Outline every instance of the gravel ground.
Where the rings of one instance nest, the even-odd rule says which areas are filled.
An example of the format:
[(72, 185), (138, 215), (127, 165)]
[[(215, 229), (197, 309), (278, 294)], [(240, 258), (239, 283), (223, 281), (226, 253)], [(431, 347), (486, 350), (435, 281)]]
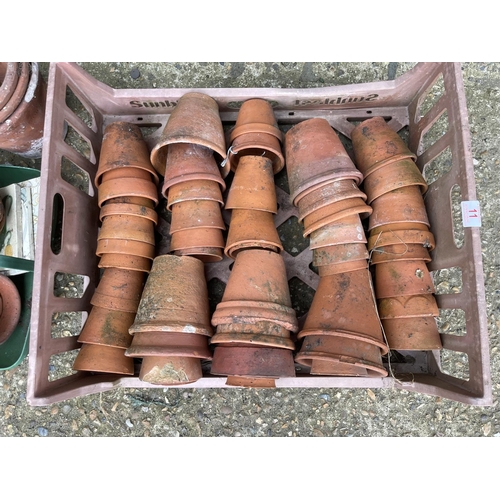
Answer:
[[(500, 208), (499, 140), (500, 132), (500, 63), (464, 63), (462, 67), (469, 113), (477, 191), (482, 211), (482, 243), (494, 400), (491, 407), (473, 407), (451, 401), (405, 391), (359, 389), (355, 390), (321, 389), (203, 389), (120, 389), (66, 401), (45, 407), (30, 407), (26, 400), (27, 360), (12, 370), (0, 372), (0, 436), (342, 436), (500, 436), (500, 414), (497, 407), (499, 388), (500, 357), (498, 340), (500, 297), (498, 240), (500, 225), (497, 215)], [(413, 67), (414, 63), (114, 63), (81, 63), (83, 67), (99, 80), (116, 88), (177, 87), (279, 87), (299, 88), (393, 79)], [(0, 150), (0, 162), (39, 167), (39, 161), (23, 160)], [(66, 294), (78, 293), (79, 284), (62, 275), (59, 289)], [(441, 288), (457, 286), (456, 276), (440, 276)], [(459, 318), (441, 319), (441, 327), (459, 329)], [(72, 318), (61, 318), (62, 330), (66, 332), (75, 327)], [(43, 63), (41, 72), (47, 76), (48, 64)], [(71, 367), (72, 359), (64, 361)]]

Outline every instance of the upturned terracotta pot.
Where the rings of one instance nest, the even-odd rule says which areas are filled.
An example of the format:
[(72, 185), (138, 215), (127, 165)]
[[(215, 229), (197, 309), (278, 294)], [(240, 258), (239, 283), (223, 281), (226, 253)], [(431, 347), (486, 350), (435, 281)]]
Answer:
[[(214, 151), (219, 157), (219, 164), (226, 156), (226, 148), (224, 132), (217, 102), (210, 96), (197, 92), (188, 92), (181, 97), (171, 114), (167, 123), (164, 128), (160, 139), (151, 152), (151, 161), (155, 168), (161, 175), (165, 175), (169, 145), (181, 143), (195, 144), (206, 147)], [(225, 177), (229, 171), (229, 167), (220, 173)]]
[[(8, 84), (4, 86), (3, 83), (0, 89), (0, 123), (1, 123), (8, 119), (21, 103), (26, 93), (30, 76), (30, 65), (26, 62), (21, 63), (0, 63), (0, 65), (19, 64), (16, 73), (18, 76), (18, 80), (15, 87)], [(1, 77), (2, 72), (6, 76), (6, 71), (5, 74), (0, 66), (0, 82), (5, 82), (6, 78)], [(4, 97), (9, 94), (13, 87), (14, 90), (6, 102)], [(3, 94), (4, 98), (2, 98), (2, 89), (8, 91)]]
[(0, 62), (0, 109), (4, 107), (8, 103), (12, 96), (18, 83), (20, 70), (20, 62)]
[(156, 185), (150, 180), (131, 178), (124, 178), (122, 179), (114, 179), (104, 182), (102, 182), (98, 190), (98, 201), (99, 207), (102, 207), (104, 203), (116, 198), (129, 197), (136, 197), (150, 199), (156, 207), (158, 203), (158, 195)]
[(146, 357), (143, 359), (139, 375), (140, 380), (151, 384), (165, 386), (180, 385), (192, 383), (202, 378), (201, 360), (197, 358), (181, 357), (159, 357)]
[(19, 322), (21, 314), (21, 298), (18, 290), (16, 286), (9, 277), (0, 274), (0, 344), (3, 344), (13, 333)]
[(318, 248), (313, 250), (313, 265), (317, 267), (331, 264), (344, 263), (364, 259), (366, 260), (370, 257), (365, 243), (349, 243), (347, 244), (341, 244)]
[(220, 185), (214, 181), (198, 180), (188, 181), (173, 185), (168, 189), (167, 196), (167, 208), (171, 210), (173, 205), (180, 202), (197, 200), (214, 201), (218, 202), (222, 206), (224, 205)]
[(195, 228), (176, 232), (172, 234), (170, 248), (170, 252), (195, 248), (218, 248), (223, 249), (225, 245), (222, 230), (215, 228)]
[(177, 203), (172, 206), (172, 213), (170, 229), (170, 234), (185, 230), (199, 228), (208, 228), (225, 230), (226, 226), (222, 217), (220, 205), (218, 202), (209, 200), (191, 200)]
[(134, 360), (125, 356), (125, 350), (121, 348), (105, 346), (106, 345), (83, 344), (73, 364), (73, 369), (77, 371), (86, 371), (104, 373), (110, 373), (124, 375), (134, 375)]
[(180, 183), (191, 181), (199, 181), (201, 180), (215, 182), (219, 185), (219, 189), (224, 191), (226, 186), (215, 160), (212, 149), (196, 144), (180, 143), (169, 145), (163, 184), (162, 191), (163, 196), (166, 196), (168, 189)]
[(420, 351), (435, 350), (439, 350), (443, 347), (435, 319), (432, 317), (420, 317), (416, 318), (408, 318), (386, 319), (382, 320), (382, 322), (389, 346), (392, 350), (416, 350)]
[(236, 346), (220, 345), (215, 348), (211, 370), (211, 375), (226, 376), (231, 376), (272, 378), (295, 377), (295, 368), (293, 358), (293, 351), (286, 349), (243, 346)]
[(136, 313), (144, 286), (145, 274), (140, 272), (109, 268), (104, 271), (102, 276), (91, 300), (92, 305), (112, 310), (125, 312)]
[(116, 254), (120, 255), (147, 258), (145, 259), (153, 260), (155, 256), (155, 246), (145, 242), (123, 239), (100, 239), (97, 243), (96, 255), (101, 257), (106, 254)]
[(106, 269), (109, 268), (115, 268), (134, 271), (150, 272), (152, 264), (152, 259), (130, 255), (112, 254), (103, 254), (97, 267)]
[(173, 254), (177, 256), (189, 256), (194, 257), (205, 263), (212, 263), (221, 261), (224, 257), (222, 248), (208, 247), (192, 247), (190, 248), (186, 248), (174, 251)]
[(385, 121), (383, 117), (374, 117), (364, 121), (354, 128), (351, 134), (351, 138), (357, 166), (363, 174), (369, 169), (380, 163), (385, 162), (394, 157), (399, 159), (408, 158), (416, 159), (416, 155), (410, 151), (404, 142), (399, 136)]
[(384, 248), (388, 246), (411, 245), (415, 245), (420, 246), (431, 251), (435, 248), (435, 242), (433, 234), (427, 230), (428, 228), (424, 226), (426, 230), (415, 229), (401, 230), (391, 230), (389, 225), (387, 225), (385, 230), (374, 234), (370, 233), (368, 240), (368, 250)]
[(118, 215), (131, 216), (135, 216), (140, 218), (144, 218), (151, 221), (156, 225), (158, 221), (158, 215), (156, 211), (148, 207), (126, 203), (108, 203), (101, 208), (99, 217), (102, 222), (105, 217)]
[(151, 271), (144, 287), (134, 324), (128, 331), (132, 334), (148, 331), (189, 333), (211, 336), (213, 332), (210, 323), (210, 315), (207, 286), (205, 278), (203, 263), (198, 259), (186, 256), (180, 257), (172, 255), (162, 255), (155, 258)]
[(318, 273), (320, 277), (328, 276), (336, 274), (345, 273), (366, 269), (368, 268), (368, 260), (364, 259), (359, 259), (359, 260), (347, 262), (337, 263), (320, 266), (318, 266)]
[(258, 248), (267, 249), (276, 252), (282, 251), (283, 247), (274, 222), (274, 217), (272, 213), (258, 210), (242, 210), (238, 209), (232, 211), (227, 240), (224, 252), (229, 257), (234, 259), (238, 253), (245, 249), (254, 249)]
[(132, 337), (128, 331), (129, 327), (133, 324), (135, 313), (112, 310), (100, 307), (94, 306), (91, 311), (79, 336), (78, 341), (82, 343), (89, 344), (103, 345), (125, 349), (131, 345)]
[(414, 295), (433, 294), (435, 291), (432, 278), (424, 261), (394, 261), (377, 264), (375, 268), (375, 291), (377, 299)]
[[(158, 184), (159, 180), (158, 174), (151, 164), (149, 151), (146, 143), (138, 126), (133, 124), (121, 121), (117, 121), (106, 126), (103, 137), (98, 168), (95, 179), (96, 186), (99, 187), (103, 181), (114, 178), (118, 175), (125, 177), (131, 174), (126, 172), (133, 170), (135, 175), (142, 175), (143, 178)], [(137, 170), (142, 171), (143, 174), (138, 173)]]
[(242, 209), (264, 211), (277, 214), (278, 209), (277, 205), (276, 192), (271, 162), (268, 158), (253, 156), (246, 156), (240, 159), (226, 202), (226, 209)]
[(334, 245), (352, 244), (359, 243), (366, 243), (367, 241), (359, 214), (355, 214), (338, 220), (328, 224), (311, 233), (310, 238), (310, 248), (313, 250)]
[(430, 226), (425, 205), (418, 186), (408, 186), (384, 194), (373, 201), (371, 205), (373, 212), (369, 220), (369, 231), (378, 226), (393, 223), (410, 223), (424, 224), (429, 227)]
[(360, 198), (365, 201), (368, 196), (360, 190), (355, 182), (349, 178), (345, 180), (335, 181), (319, 187), (301, 198), (298, 205), (299, 211), (299, 221), (301, 221), (307, 216), (319, 209), (321, 209), (331, 204), (345, 200), (355, 198)]
[(302, 194), (307, 194), (307, 190), (315, 186), (319, 186), (327, 181), (346, 179), (352, 179), (359, 185), (363, 177), (350, 158), (336, 133), (327, 121), (321, 118), (313, 118), (299, 123), (290, 129), (285, 135), (285, 155), (291, 199), (296, 207)]
[(147, 243), (154, 246), (155, 245), (154, 226), (154, 222), (146, 218), (133, 215), (109, 215), (103, 220), (98, 237), (98, 241), (114, 239), (136, 241)]
[(439, 310), (434, 295), (430, 294), (425, 295), (417, 295), (398, 297), (386, 298), (378, 301), (378, 305), (379, 315), (381, 319), (391, 319), (413, 317), (439, 317)]
[(390, 262), (398, 260), (400, 261), (407, 260), (418, 260), (426, 262), (430, 262), (432, 260), (429, 253), (428, 249), (421, 245), (415, 244), (401, 244), (399, 245), (390, 245), (373, 249), (371, 253), (371, 264), (374, 265), (384, 262)]

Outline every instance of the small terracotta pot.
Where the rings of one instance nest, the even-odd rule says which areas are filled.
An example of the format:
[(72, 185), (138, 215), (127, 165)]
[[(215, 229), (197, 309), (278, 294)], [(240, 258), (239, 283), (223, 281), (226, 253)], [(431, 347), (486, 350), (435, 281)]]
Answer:
[(291, 199), (296, 206), (300, 200), (299, 196), (307, 190), (313, 187), (329, 181), (345, 179), (354, 179), (358, 185), (362, 180), (362, 174), (356, 168), (334, 130), (326, 120), (321, 118), (313, 118), (299, 123), (290, 129), (285, 135), (285, 150), (286, 162)]
[(171, 210), (173, 205), (180, 202), (197, 200), (214, 201), (218, 202), (222, 207), (224, 204), (220, 186), (217, 182), (202, 180), (195, 180), (193, 181), (188, 181), (173, 185), (168, 189), (167, 196), (167, 208)]
[(154, 222), (146, 218), (140, 217), (133, 215), (108, 215), (103, 222), (98, 237), (98, 241), (115, 239), (124, 240), (137, 241), (146, 243), (155, 246), (154, 226)]
[(311, 233), (310, 238), (310, 248), (313, 250), (334, 245), (355, 244), (366, 243), (367, 241), (363, 227), (358, 213), (338, 220), (334, 222), (330, 223)]
[(9, 339), (19, 322), (21, 314), (21, 298), (18, 289), (11, 279), (4, 275), (0, 274), (0, 344), (2, 344)]
[(134, 375), (134, 360), (125, 356), (125, 350), (120, 348), (100, 345), (88, 344), (83, 344), (73, 364), (73, 369), (77, 371), (85, 371), (126, 375)]
[(172, 253), (177, 256), (189, 256), (194, 257), (205, 263), (212, 263), (221, 261), (223, 258), (223, 252), (222, 248), (200, 247), (194, 247), (177, 250)]
[(132, 334), (148, 331), (190, 333), (211, 336), (210, 313), (208, 298), (208, 293), (203, 264), (200, 260), (190, 257), (180, 257), (172, 255), (162, 255), (155, 258), (151, 271), (144, 287), (134, 324), (128, 331)]
[[(181, 143), (195, 144), (206, 147), (214, 151), (219, 157), (219, 162), (226, 158), (226, 148), (224, 132), (217, 102), (208, 95), (197, 92), (188, 92), (181, 97), (173, 110), (158, 142), (151, 152), (151, 161), (155, 168), (161, 175), (165, 175), (169, 145)], [(229, 168), (222, 170), (223, 178), (227, 175)]]
[(251, 248), (254, 249), (258, 248), (267, 249), (277, 253), (284, 250), (275, 225), (273, 213), (255, 210), (242, 210), (238, 209), (232, 211), (227, 240), (224, 253), (233, 260), (240, 251)]
[(435, 291), (432, 278), (424, 261), (394, 261), (377, 264), (375, 268), (375, 287), (377, 299), (414, 295), (433, 294)]
[(414, 317), (435, 317), (439, 316), (439, 310), (434, 295), (430, 294), (418, 295), (395, 297), (382, 299), (378, 301), (378, 305), (379, 315), (381, 319), (390, 319)]
[(276, 214), (278, 210), (277, 205), (276, 192), (271, 162), (268, 158), (253, 156), (244, 156), (238, 164), (238, 168), (235, 174), (226, 202), (226, 209), (242, 209), (264, 211)]
[(218, 248), (223, 249), (225, 245), (222, 230), (215, 228), (206, 229), (202, 228), (201, 229), (195, 228), (176, 232), (172, 234), (170, 248), (170, 252), (195, 248)]
[(360, 190), (355, 182), (349, 178), (345, 180), (335, 181), (324, 185), (312, 191), (308, 194), (302, 197), (298, 205), (299, 211), (299, 221), (301, 221), (307, 216), (318, 210), (335, 203), (345, 200), (355, 198), (360, 198), (365, 201), (368, 196)]
[(170, 229), (170, 234), (185, 230), (199, 228), (208, 228), (225, 230), (226, 226), (223, 220), (219, 203), (209, 200), (191, 200), (174, 204), (172, 207), (172, 213)]
[(152, 260), (147, 258), (130, 255), (110, 254), (103, 254), (97, 267), (106, 269), (109, 268), (115, 268), (133, 271), (150, 272), (152, 264)]
[(147, 258), (145, 259), (153, 260), (155, 256), (155, 246), (145, 242), (122, 239), (100, 239), (97, 244), (96, 255), (101, 257), (106, 254), (116, 254), (120, 255)]
[(366, 269), (368, 268), (368, 261), (365, 259), (360, 259), (355, 261), (345, 262), (318, 266), (318, 273), (320, 277), (328, 276), (336, 274), (345, 273)]
[(382, 320), (382, 322), (390, 349), (397, 350), (415, 350), (422, 351), (442, 349), (442, 344), (436, 322), (433, 317), (419, 317), (417, 318), (408, 318), (386, 319)]
[(364, 175), (368, 169), (372, 168), (379, 163), (386, 161), (394, 156), (410, 158), (416, 159), (416, 155), (411, 152), (403, 141), (399, 136), (385, 121), (383, 117), (375, 117), (364, 121), (354, 128), (351, 134), (351, 138), (357, 166)]
[(0, 62), (0, 109), (7, 105), (9, 101), (14, 93), (19, 80), (20, 66), (20, 62)]
[(126, 312), (135, 313), (139, 304), (144, 284), (145, 273), (110, 268), (105, 270), (91, 300), (92, 305), (111, 310)]
[[(158, 184), (159, 178), (157, 173), (150, 162), (150, 156), (148, 148), (139, 127), (133, 124), (121, 121), (108, 124), (104, 131), (100, 155), (98, 168), (95, 180), (96, 187), (99, 187), (103, 181), (114, 178), (118, 175), (125, 177), (131, 175), (127, 172), (133, 170), (135, 175), (139, 175), (143, 178)], [(137, 170), (143, 171), (143, 174), (139, 174)]]
[(144, 357), (139, 375), (140, 380), (151, 384), (165, 386), (180, 385), (192, 383), (202, 378), (201, 359), (185, 357), (159, 357)]
[(408, 186), (384, 194), (373, 201), (371, 205), (373, 212), (369, 220), (369, 230), (381, 225), (396, 223), (410, 223), (424, 224), (428, 227), (430, 226), (425, 205), (418, 186)]
[(105, 201), (104, 206), (115, 204), (129, 204), (136, 205), (150, 209), (154, 209), (155, 205), (154, 201), (150, 199), (141, 197), (129, 196), (125, 196), (119, 197), (114, 198), (110, 201)]
[(396, 230), (392, 231), (389, 226), (385, 226), (388, 228), (382, 232), (371, 234), (368, 239), (368, 250), (384, 248), (388, 246), (412, 245), (416, 245), (432, 251), (435, 247), (435, 242), (433, 234), (427, 230), (425, 226), (426, 231), (418, 230)]
[[(14, 91), (6, 103), (2, 105), (3, 100), (0, 96), (0, 123), (2, 123), (8, 119), (21, 103), (26, 93), (28, 86), (30, 75), (30, 63), (25, 62), (21, 63), (8, 63), (10, 64), (20, 64), (20, 72), (18, 80), (15, 86)], [(1, 89), (6, 89), (9, 87), (8, 93), (3, 96), (9, 94), (12, 87), (2, 85)], [(0, 95), (2, 94), (2, 90), (0, 90)], [(6, 65), (7, 63), (0, 63)], [(17, 73), (19, 72), (19, 67)], [(0, 81), (2, 81), (1, 77)]]
[(268, 378), (295, 377), (295, 368), (293, 360), (293, 351), (286, 349), (255, 347), (219, 345), (215, 349), (211, 370), (211, 375), (226, 376), (259, 377)]
[(156, 225), (158, 221), (158, 215), (156, 211), (150, 208), (143, 206), (125, 203), (108, 203), (101, 208), (99, 217), (101, 221), (108, 216), (120, 215), (129, 216), (135, 216), (140, 218), (144, 218), (151, 221)]
[(133, 324), (135, 313), (126, 312), (106, 309), (101, 307), (94, 306), (91, 311), (79, 336), (78, 341), (82, 343), (89, 344), (102, 345), (124, 349), (130, 346), (132, 338), (128, 331), (129, 327)]
[(313, 250), (313, 265), (317, 267), (326, 265), (356, 261), (362, 259), (368, 260), (369, 254), (365, 244), (363, 243), (351, 243), (349, 244), (341, 244), (318, 248)]
[(102, 183), (98, 190), (98, 203), (101, 208), (105, 202), (113, 199), (125, 197), (136, 197), (150, 199), (156, 207), (158, 203), (158, 195), (156, 185), (151, 181), (142, 179), (128, 178), (122, 179), (113, 179)]
[(428, 249), (421, 245), (411, 244), (401, 244), (399, 245), (390, 245), (374, 249), (371, 253), (371, 264), (374, 265), (385, 262), (412, 260), (418, 260), (430, 263), (431, 259)]
[(218, 183), (221, 190), (224, 191), (226, 187), (225, 183), (222, 178), (214, 157), (213, 151), (206, 147), (196, 144), (169, 144), (162, 193), (165, 197), (169, 188), (183, 182), (204, 180)]

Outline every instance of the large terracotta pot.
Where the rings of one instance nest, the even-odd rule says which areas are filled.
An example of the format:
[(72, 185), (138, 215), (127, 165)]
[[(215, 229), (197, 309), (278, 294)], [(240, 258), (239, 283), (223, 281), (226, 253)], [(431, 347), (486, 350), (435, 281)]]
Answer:
[(434, 317), (410, 317), (406, 318), (385, 319), (381, 320), (383, 325), (386, 336), (390, 349), (397, 350), (415, 350), (422, 351), (442, 349), (442, 344), (439, 332)]
[(11, 279), (0, 274), (0, 344), (3, 344), (13, 333), (19, 322), (21, 314), (21, 298), (18, 289)]
[(73, 369), (77, 371), (86, 371), (102, 373), (108, 373), (124, 375), (134, 375), (134, 360), (125, 356), (125, 350), (121, 348), (94, 344), (83, 344), (73, 364)]
[(226, 230), (226, 226), (222, 217), (220, 205), (218, 202), (209, 200), (191, 200), (174, 204), (172, 207), (172, 213), (170, 229), (170, 234), (185, 230), (198, 228)]
[(200, 180), (187, 181), (173, 185), (168, 189), (167, 196), (167, 208), (171, 210), (173, 205), (180, 202), (197, 200), (214, 201), (218, 202), (222, 207), (224, 204), (220, 186), (217, 182), (200, 179)]

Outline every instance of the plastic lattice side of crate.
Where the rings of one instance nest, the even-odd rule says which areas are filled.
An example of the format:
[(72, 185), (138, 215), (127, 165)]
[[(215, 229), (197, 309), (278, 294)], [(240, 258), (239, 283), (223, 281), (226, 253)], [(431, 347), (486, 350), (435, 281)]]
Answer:
[[(436, 243), (429, 269), (435, 273), (458, 268), (462, 278), (461, 292), (437, 295), (438, 305), (442, 312), (463, 311), (465, 335), (442, 333), (444, 352), (403, 353), (391, 364), (396, 376), (383, 378), (316, 377), (298, 373), (296, 378), (276, 379), (276, 387), (395, 388), (429, 394), (476, 405), (489, 405), (492, 400), (485, 298), (479, 228), (462, 228), (460, 220), (454, 222), (455, 195), (459, 191), (463, 200), (476, 200), (467, 112), (460, 65), (455, 63), (419, 63), (410, 71), (393, 81), (379, 82), (310, 89), (237, 88), (233, 89), (167, 89), (115, 90), (97, 81), (74, 63), (53, 63), (50, 69), (44, 139), (29, 365), (28, 400), (31, 405), (45, 405), (78, 396), (100, 392), (118, 387), (157, 387), (141, 382), (138, 378), (68, 372), (59, 378), (51, 377), (51, 358), (74, 356), (79, 348), (76, 332), (54, 339), (50, 325), (59, 314), (80, 314), (83, 323), (90, 309), (90, 301), (99, 277), (95, 253), (98, 230), (98, 212), (94, 180), (104, 126), (120, 119), (139, 125), (154, 133), (144, 134), (150, 148), (154, 145), (176, 102), (184, 93), (194, 90), (208, 94), (218, 102), (223, 123), (226, 128), (234, 124), (241, 102), (254, 97), (271, 100), (280, 127), (286, 128), (305, 119), (316, 117), (325, 118), (347, 143), (357, 122), (373, 116), (383, 116), (394, 130), (407, 134), (409, 147), (418, 154), (417, 164), (430, 180), (425, 200)], [(289, 279), (296, 277), (314, 290), (319, 278), (309, 267), (312, 254), (307, 248), (297, 255), (283, 252)], [(76, 298), (54, 297), (55, 274), (66, 274), (82, 277), (82, 291)], [(296, 214), (285, 191), (277, 189), (280, 207), (276, 221), (277, 227)], [(208, 281), (214, 278), (227, 282), (230, 261), (225, 259), (219, 263), (206, 266)], [(443, 368), (444, 354), (459, 357), (469, 373), (450, 374)], [(227, 388), (225, 377), (206, 376), (186, 388)], [(69, 161), (78, 174), (68, 181), (61, 173), (62, 163)], [(157, 250), (161, 253), (168, 240), (168, 225), (164, 220), (158, 229), (164, 237)], [(81, 105), (75, 112), (66, 102), (67, 92), (72, 92)], [(459, 242), (455, 234), (461, 232)]]

